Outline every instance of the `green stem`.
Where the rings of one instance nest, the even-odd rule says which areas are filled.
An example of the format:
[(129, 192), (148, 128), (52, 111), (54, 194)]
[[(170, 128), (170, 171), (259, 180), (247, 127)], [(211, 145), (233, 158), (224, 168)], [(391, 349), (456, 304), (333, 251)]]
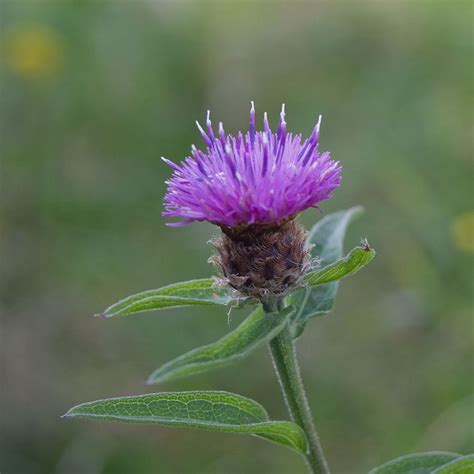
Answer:
[[(306, 397), (304, 388), (296, 355), (294, 339), (290, 331), (289, 325), (287, 325), (280, 334), (270, 341), (269, 345), (274, 365), (289, 413), (293, 421), (299, 425), (304, 431), (307, 437), (309, 446), (306, 458), (310, 471), (315, 474), (330, 474), (329, 468), (322, 449), (319, 438), (314, 425), (311, 411)], [(264, 305), (266, 311), (277, 310), (278, 306), (276, 303), (271, 305)]]

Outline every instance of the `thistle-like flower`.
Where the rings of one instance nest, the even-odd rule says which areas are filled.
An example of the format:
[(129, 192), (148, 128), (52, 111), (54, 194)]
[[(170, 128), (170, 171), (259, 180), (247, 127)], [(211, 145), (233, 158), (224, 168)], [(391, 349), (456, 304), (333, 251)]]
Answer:
[(220, 269), (227, 283), (244, 295), (261, 299), (272, 295), (280, 297), (299, 284), (303, 275), (311, 265), (310, 253), (305, 241), (306, 231), (294, 220), (298, 213), (330, 197), (335, 188), (339, 186), (341, 178), (341, 166), (330, 158), (329, 152), (319, 153), (318, 147), (321, 116), (308, 139), (303, 140), (301, 134), (287, 133), (284, 104), (281, 111), (279, 124), (275, 134), (271, 130), (265, 113), (263, 131), (255, 131), (255, 108), (251, 103), (249, 131), (244, 135), (241, 131), (235, 136), (225, 133), (222, 123), (219, 123), (218, 134), (214, 133), (208, 111), (205, 130), (196, 122), (207, 149), (203, 152), (193, 145), (191, 153), (180, 166), (164, 158), (162, 159), (174, 169), (173, 176), (167, 181), (168, 189), (164, 200), (165, 208), (164, 216), (182, 218), (179, 222), (167, 224), (171, 226), (181, 226), (196, 221), (208, 221), (219, 226), (224, 234), (212, 242), (219, 253), (211, 259)]

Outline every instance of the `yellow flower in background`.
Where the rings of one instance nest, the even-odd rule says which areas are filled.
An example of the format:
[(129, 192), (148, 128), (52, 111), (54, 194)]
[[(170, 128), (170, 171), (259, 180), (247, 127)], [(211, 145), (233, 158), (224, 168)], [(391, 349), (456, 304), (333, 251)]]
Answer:
[(464, 252), (469, 253), (474, 253), (474, 211), (470, 211), (472, 212), (467, 212), (460, 215), (455, 218), (452, 223), (452, 232), (454, 243), (456, 248)]
[(19, 25), (13, 27), (6, 32), (3, 48), (6, 64), (12, 71), (26, 79), (33, 79), (50, 78), (58, 72), (62, 63), (63, 55), (63, 48), (61, 39), (54, 31), (43, 25)]

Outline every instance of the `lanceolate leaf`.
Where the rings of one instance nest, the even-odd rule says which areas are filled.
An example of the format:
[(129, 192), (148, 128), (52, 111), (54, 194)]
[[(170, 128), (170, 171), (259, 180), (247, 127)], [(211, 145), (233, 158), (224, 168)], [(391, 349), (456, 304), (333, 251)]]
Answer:
[(214, 343), (193, 350), (167, 363), (156, 370), (148, 379), (149, 384), (157, 383), (189, 375), (206, 371), (226, 365), (236, 360), (244, 358), (250, 353), (267, 342), (279, 333), (283, 328), (294, 309), (290, 307), (279, 313), (265, 313), (260, 305), (234, 330)]
[[(314, 225), (308, 237), (309, 243), (314, 244), (312, 255), (322, 260), (322, 269), (334, 263), (342, 257), (343, 253), (343, 241), (349, 223), (363, 212), (363, 208), (359, 206), (344, 211), (340, 211), (326, 216)], [(310, 318), (328, 313), (333, 309), (338, 286), (337, 280), (326, 284), (313, 287), (304, 288), (297, 291), (290, 296), (289, 301), (296, 310), (294, 318), (293, 330), (296, 338), (302, 333), (305, 325)]]
[(103, 313), (96, 315), (100, 317), (109, 317), (132, 314), (147, 311), (193, 305), (227, 305), (232, 299), (230, 290), (222, 288), (216, 288), (212, 278), (208, 278), (176, 283), (154, 290), (145, 291), (125, 298), (107, 308)]
[(361, 247), (356, 247), (345, 257), (339, 260), (334, 263), (312, 272), (306, 275), (305, 279), (309, 286), (315, 286), (339, 280), (355, 273), (372, 261), (375, 255), (375, 251), (367, 246)]
[(266, 410), (258, 403), (243, 396), (221, 391), (195, 391), (191, 392), (170, 392), (101, 400), (81, 404), (70, 409), (64, 416), (70, 418), (80, 418), (119, 421), (123, 422), (188, 427), (224, 432), (253, 434), (305, 453), (307, 448), (307, 442), (304, 433), (296, 424), (288, 422), (270, 421)]
[(446, 464), (455, 459), (460, 457), (459, 454), (447, 452), (425, 452), (427, 453), (411, 454), (392, 460), (377, 467), (370, 471), (369, 474), (429, 474), (437, 468)]
[(470, 474), (474, 473), (474, 454), (471, 455), (460, 457), (440, 467), (432, 472), (432, 474)]

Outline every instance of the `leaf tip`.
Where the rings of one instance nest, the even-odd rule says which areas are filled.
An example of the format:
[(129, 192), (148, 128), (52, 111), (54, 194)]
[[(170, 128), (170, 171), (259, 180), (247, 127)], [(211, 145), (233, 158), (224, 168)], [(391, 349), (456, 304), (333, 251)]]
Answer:
[(72, 412), (72, 409), (69, 409), (67, 412), (62, 415), (61, 414), (61, 418), (72, 418), (74, 416)]
[(353, 214), (354, 217), (357, 217), (365, 213), (365, 209), (364, 206), (360, 205), (357, 205), (353, 207), (348, 210)]
[(102, 313), (100, 313), (94, 314), (95, 319), (96, 318), (106, 318), (110, 317), (110, 315), (104, 312)]
[(155, 385), (162, 382), (167, 379), (166, 374), (164, 376), (160, 371), (160, 369), (158, 369), (155, 371), (146, 379), (145, 384), (148, 385)]

